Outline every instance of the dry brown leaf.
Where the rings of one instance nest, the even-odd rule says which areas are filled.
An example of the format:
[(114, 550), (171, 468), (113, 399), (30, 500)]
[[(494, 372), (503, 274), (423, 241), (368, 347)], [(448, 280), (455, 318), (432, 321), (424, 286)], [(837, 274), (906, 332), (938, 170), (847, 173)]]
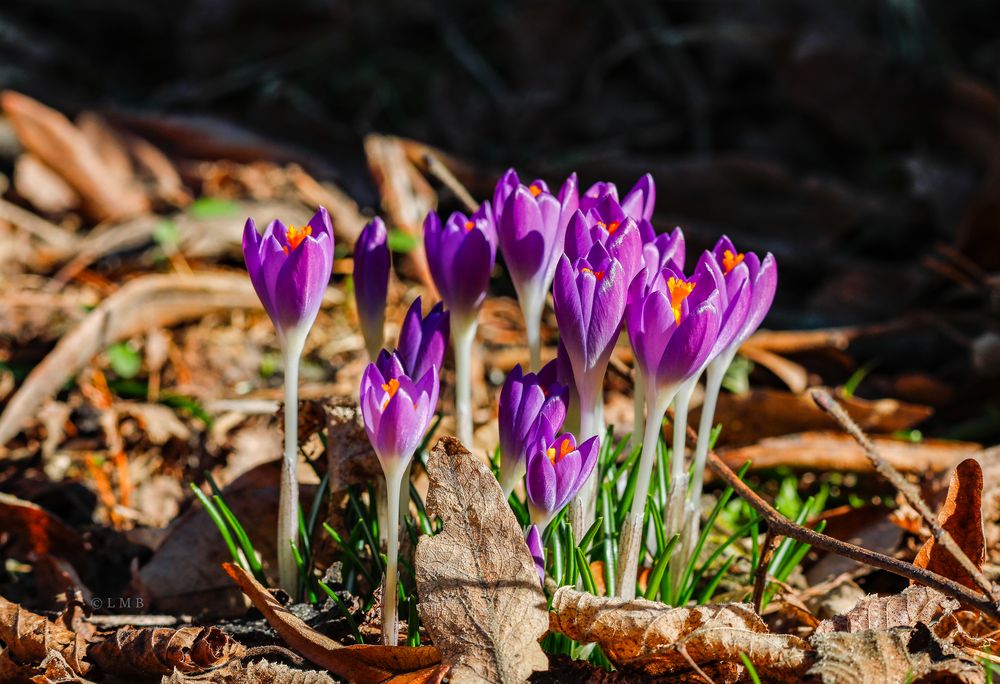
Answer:
[(146, 212), (150, 208), (146, 196), (130, 179), (121, 179), (95, 149), (87, 137), (62, 114), (20, 93), (5, 91), (0, 98), (0, 103), (23, 146), (61, 176), (82, 197), (82, 207), (89, 218), (98, 222)]
[[(946, 499), (938, 515), (938, 522), (944, 530), (948, 532), (977, 568), (981, 569), (986, 557), (985, 540), (982, 513), (983, 471), (978, 461), (970, 457), (958, 464), (952, 474)], [(914, 561), (914, 565), (927, 569), (954, 580), (968, 587), (979, 590), (979, 585), (949, 552), (931, 537), (922, 546)]]
[(98, 353), (113, 343), (155, 327), (164, 327), (214, 311), (238, 308), (254, 308), (261, 306), (247, 278), (241, 274), (200, 273), (189, 275), (148, 275), (135, 278), (105, 300), (78, 325), (63, 337), (43, 361), (34, 368), (18, 391), (9, 401), (0, 417), (0, 445), (7, 444), (34, 414), (41, 402), (58, 390), (67, 379), (77, 373)]
[(552, 598), (549, 630), (561, 633), (581, 643), (597, 642), (603, 651), (616, 665), (639, 667), (651, 674), (682, 672), (692, 669), (691, 662), (699, 665), (719, 661), (739, 663), (741, 651), (750, 658), (758, 672), (770, 682), (785, 681), (799, 676), (811, 665), (811, 655), (805, 642), (794, 636), (768, 633), (766, 626), (749, 605), (737, 603), (675, 608), (643, 599), (630, 600), (600, 597), (561, 586)]
[(49, 555), (55, 555), (70, 561), (81, 573), (87, 568), (88, 546), (80, 534), (57, 517), (35, 504), (7, 494), (0, 493), (0, 531), (5, 537), (4, 551), (7, 556), (33, 561)]
[(17, 662), (28, 664), (40, 663), (52, 651), (57, 651), (77, 674), (84, 675), (91, 669), (91, 664), (85, 660), (87, 653), (87, 644), (83, 637), (52, 622), (44, 617), (28, 611), (0, 596), (0, 639), (6, 646), (7, 654)]
[(330, 477), (329, 488), (331, 492), (339, 492), (354, 484), (366, 483), (379, 478), (382, 473), (381, 466), (372, 448), (363, 424), (360, 409), (354, 400), (335, 400), (322, 403), (327, 421), (327, 458)]
[(34, 207), (44, 213), (52, 215), (64, 213), (78, 207), (81, 200), (76, 191), (65, 182), (62, 177), (29, 152), (18, 157), (14, 169), (13, 182), (16, 192)]
[(547, 669), (548, 661), (538, 642), (547, 629), (546, 604), (537, 573), (520, 528), (494, 476), (454, 438), (444, 437), (438, 442), (430, 456), (427, 469), (430, 482), (426, 504), (428, 513), (443, 519), (445, 529), (434, 537), (421, 536), (415, 555), (416, 577), (421, 621), (436, 646), (441, 650), (443, 661), (453, 667), (449, 678), (454, 682), (521, 682), (533, 672)]
[(816, 634), (835, 632), (855, 632), (867, 630), (884, 630), (904, 626), (912, 626), (919, 622), (929, 623), (958, 609), (960, 605), (957, 601), (929, 588), (920, 586), (910, 586), (898, 595), (879, 596), (875, 595), (864, 596), (847, 614), (835, 616), (820, 623), (815, 630)]
[[(815, 430), (839, 430), (839, 425), (812, 401), (809, 390), (799, 394), (777, 389), (758, 388), (742, 394), (724, 393), (720, 395), (716, 414), (718, 422), (726, 426), (720, 436), (723, 444), (747, 444), (765, 438)], [(868, 432), (887, 433), (910, 429), (928, 418), (933, 411), (929, 407), (890, 399), (867, 400), (856, 397), (844, 397), (838, 393), (838, 399), (851, 417)], [(700, 407), (695, 413), (700, 416)]]
[(276, 599), (246, 571), (230, 562), (222, 566), (288, 646), (312, 662), (341, 677), (360, 684), (383, 682), (394, 676), (440, 665), (441, 657), (437, 649), (429, 646), (418, 647), (361, 645), (346, 647), (307, 626), (303, 621), (278, 603)]
[(124, 677), (142, 678), (169, 674), (175, 670), (182, 672), (198, 672), (223, 665), (233, 659), (240, 659), (245, 652), (244, 646), (216, 627), (192, 627), (177, 628), (149, 627), (145, 628), (123, 627), (90, 645), (87, 650), (87, 658), (103, 672)]
[(971, 657), (952, 645), (936, 637), (925, 624), (920, 623), (913, 627), (899, 627), (888, 630), (868, 630), (857, 632), (839, 632), (816, 634), (809, 640), (817, 654), (816, 662), (807, 673), (816, 677), (824, 684), (855, 684), (860, 681), (870, 684), (889, 684), (931, 682), (952, 682), (964, 684), (979, 684), (985, 680), (983, 667)]
[[(786, 466), (799, 470), (873, 472), (873, 467), (861, 448), (850, 436), (840, 432), (821, 431), (793, 434), (761, 440), (750, 446), (720, 450), (719, 455), (731, 468), (739, 468), (749, 459), (752, 470), (769, 469)], [(931, 439), (916, 443), (887, 438), (873, 437), (873, 441), (881, 454), (894, 468), (904, 473), (928, 474), (947, 470), (957, 458), (979, 454), (980, 446), (972, 443)]]

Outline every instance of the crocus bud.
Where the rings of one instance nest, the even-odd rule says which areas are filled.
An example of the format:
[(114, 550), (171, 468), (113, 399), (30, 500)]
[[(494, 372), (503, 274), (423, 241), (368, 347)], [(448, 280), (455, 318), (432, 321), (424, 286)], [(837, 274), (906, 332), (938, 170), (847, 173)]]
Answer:
[(422, 303), (419, 295), (407, 310), (400, 330), (398, 344), (395, 352), (398, 356), (407, 374), (411, 377), (422, 377), (433, 365), (437, 368), (440, 376), (440, 371), (448, 345), (450, 314), (444, 310), (442, 301), (435, 304), (426, 317), (422, 317)]
[(275, 327), (282, 347), (295, 346), (299, 349), (285, 350), (298, 353), (317, 315), (332, 272), (334, 239), (331, 221), (327, 210), (321, 207), (304, 227), (286, 226), (279, 220), (272, 221), (260, 236), (252, 219), (246, 221), (243, 238), (243, 252), (249, 276), (256, 292)]
[(578, 445), (572, 434), (564, 433), (547, 443), (539, 441), (530, 452), (527, 461), (526, 486), (528, 508), (532, 523), (538, 526), (542, 534), (550, 522), (569, 501), (574, 498), (595, 467), (599, 451), (599, 438), (595, 436)]
[(453, 326), (458, 326), (460, 321), (470, 321), (475, 319), (479, 308), (485, 298), (495, 260), (496, 240), (488, 202), (484, 204), (470, 217), (458, 212), (453, 213), (443, 225), (435, 212), (429, 212), (424, 223), (424, 240), (429, 268), (436, 287), (451, 313)]
[(545, 365), (538, 374), (524, 374), (519, 364), (507, 375), (499, 397), (498, 410), (499, 441), (501, 458), (500, 465), (500, 481), (504, 491), (508, 496), (525, 471), (525, 461), (528, 449), (540, 438), (550, 442), (561, 428), (566, 416), (568, 396), (568, 388), (556, 381), (556, 362), (552, 361)]
[(390, 265), (390, 256), (387, 241), (387, 230), (383, 221), (376, 217), (364, 227), (355, 245), (353, 279), (358, 316), (370, 359), (375, 359), (383, 343), (385, 314)]
[(544, 585), (545, 573), (545, 549), (542, 543), (539, 531), (536, 525), (531, 525), (528, 530), (526, 536), (526, 543), (535, 565), (541, 584)]
[(591, 210), (604, 197), (609, 196), (616, 202), (620, 199), (616, 185), (612, 182), (600, 181), (589, 187), (581, 196), (579, 202), (579, 210), (585, 213)]
[(654, 212), (656, 196), (655, 185), (652, 175), (648, 173), (641, 177), (621, 201), (621, 206), (626, 215), (633, 217), (638, 222), (642, 220), (650, 221)]
[(360, 396), (361, 410), (364, 424), (373, 448), (387, 474), (406, 464), (413, 456), (432, 420), (437, 404), (439, 389), (437, 370), (433, 365), (422, 377), (415, 381), (405, 374), (401, 361), (393, 354), (368, 365), (362, 377)]
[(619, 333), (625, 306), (627, 288), (623, 266), (610, 256), (602, 244), (594, 244), (587, 259), (578, 259), (574, 265), (565, 256), (560, 260), (553, 289), (554, 307), (562, 341), (571, 365), (580, 402), (581, 435), (590, 437), (603, 431), (603, 425), (596, 425), (596, 417), (603, 402), (602, 386), (608, 363)]

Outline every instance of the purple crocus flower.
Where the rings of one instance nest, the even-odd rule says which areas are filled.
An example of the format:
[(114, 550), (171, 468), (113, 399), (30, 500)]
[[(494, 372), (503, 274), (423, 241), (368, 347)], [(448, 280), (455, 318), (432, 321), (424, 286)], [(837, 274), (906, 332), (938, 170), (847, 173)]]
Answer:
[(298, 534), (298, 488), (295, 474), (298, 450), (297, 434), (298, 384), (298, 368), (307, 335), (317, 316), (332, 270), (334, 243), (332, 224), (327, 210), (321, 207), (304, 227), (286, 226), (278, 220), (272, 221), (260, 236), (252, 219), (246, 221), (243, 238), (243, 252), (249, 276), (256, 292), (275, 327), (284, 359), (285, 404), (284, 409), (285, 430), (283, 467), (281, 471), (277, 538), (279, 580), (282, 587), (293, 596), (297, 593), (298, 572), (291, 546)]
[[(620, 202), (620, 204), (626, 215), (632, 217), (637, 223), (651, 221), (655, 205), (656, 194), (654, 181), (651, 174), (647, 173), (640, 178)], [(594, 184), (581, 196), (579, 206), (580, 210), (586, 213), (606, 196), (610, 196), (615, 202), (620, 201), (617, 186), (611, 182), (599, 182)]]
[(504, 492), (508, 496), (525, 471), (525, 459), (530, 446), (540, 438), (550, 442), (562, 427), (566, 417), (568, 397), (568, 388), (556, 380), (557, 369), (555, 361), (551, 361), (536, 374), (523, 372), (520, 365), (515, 366), (507, 375), (499, 397), (498, 410), (499, 442), (501, 458), (500, 465), (500, 481)]
[(525, 321), (533, 371), (540, 368), (540, 322), (546, 294), (552, 282), (558, 260), (564, 248), (567, 223), (579, 202), (575, 173), (568, 178), (557, 196), (551, 194), (544, 182), (536, 180), (529, 187), (518, 183), (516, 173), (509, 171), (498, 184), (495, 196), (497, 214), (498, 245), (515, 288)]
[(637, 365), (646, 378), (648, 394), (663, 394), (677, 386), (703, 367), (713, 347), (720, 323), (719, 294), (709, 279), (705, 279), (707, 286), (696, 280), (688, 280), (668, 266), (655, 276), (648, 287), (644, 282), (644, 276), (640, 275), (632, 282), (625, 318)]
[(603, 197), (610, 196), (616, 203), (619, 199), (617, 187), (614, 182), (600, 181), (590, 186), (580, 197), (578, 209), (586, 213), (592, 209)]
[[(748, 313), (738, 333), (734, 336), (734, 340), (740, 344), (756, 331), (769, 311), (775, 295), (777, 283), (777, 269), (774, 257), (768, 252), (762, 261), (755, 253), (739, 253), (729, 238), (723, 235), (713, 249), (713, 256), (724, 274), (727, 289), (731, 294), (745, 276), (748, 281), (751, 294)], [(741, 274), (741, 266), (747, 267), (746, 276)]]
[(369, 364), (362, 376), (360, 398), (363, 421), (371, 443), (384, 469), (389, 470), (406, 464), (416, 451), (433, 417), (437, 404), (439, 389), (437, 370), (433, 365), (422, 377), (415, 381), (404, 372), (402, 363), (397, 355), (391, 354), (380, 358), (379, 362)]
[(387, 229), (381, 218), (375, 217), (362, 231), (355, 245), (353, 281), (358, 314), (361, 327), (370, 359), (375, 359), (383, 344), (385, 312), (390, 268), (390, 256), (387, 241)]
[(602, 244), (598, 243), (592, 247), (586, 259), (578, 259), (574, 264), (565, 256), (560, 260), (553, 289), (554, 307), (562, 341), (572, 368), (576, 389), (580, 398), (580, 434), (586, 438), (603, 432), (603, 425), (597, 424), (603, 402), (602, 386), (607, 366), (619, 333), (625, 307), (627, 287), (624, 270), (620, 262), (610, 256)]
[(276, 329), (281, 345), (298, 345), (300, 350), (306, 334), (317, 316), (332, 270), (334, 243), (332, 224), (327, 210), (321, 207), (304, 227), (299, 228), (291, 225), (286, 227), (279, 219), (268, 224), (262, 236), (257, 233), (255, 222), (251, 218), (246, 221), (243, 238), (243, 251), (248, 272), (255, 290)]
[(435, 212), (428, 213), (424, 223), (424, 240), (429, 268), (436, 287), (451, 313), (453, 325), (458, 326), (461, 321), (474, 320), (486, 294), (495, 261), (496, 239), (491, 218), (489, 203), (484, 203), (474, 214), (468, 217), (460, 212), (453, 213), (443, 225)]
[(596, 464), (600, 445), (599, 438), (595, 436), (578, 445), (572, 434), (564, 433), (547, 443), (539, 441), (529, 453), (527, 461), (526, 486), (528, 508), (532, 523), (538, 526), (540, 535), (555, 516), (578, 492), (590, 476)]
[(542, 543), (539, 531), (537, 525), (530, 525), (526, 535), (526, 543), (539, 575), (540, 582), (544, 585), (545, 575), (545, 549)]
[(627, 215), (611, 195), (606, 195), (585, 213), (579, 210), (572, 215), (567, 230), (565, 248), (566, 256), (573, 262), (580, 258), (585, 258), (595, 243), (602, 243), (610, 255), (622, 264), (625, 274), (626, 282), (631, 282), (632, 278), (644, 267), (643, 244), (635, 219)]
[(386, 482), (386, 519), (387, 562), (382, 595), (388, 597), (383, 603), (383, 637), (386, 644), (397, 645), (397, 613), (396, 594), (401, 494), (406, 483), (410, 462), (430, 423), (436, 409), (439, 391), (437, 367), (432, 364), (427, 372), (415, 381), (405, 373), (402, 362), (396, 354), (380, 354), (378, 361), (368, 365), (361, 379), (360, 402), (362, 417), (369, 440), (381, 464)]
[(422, 317), (422, 303), (419, 295), (413, 302), (405, 314), (399, 335), (398, 344), (395, 352), (399, 357), (406, 372), (411, 377), (422, 377), (433, 366), (440, 371), (448, 345), (450, 314), (444, 310), (442, 302), (436, 303), (426, 317)]

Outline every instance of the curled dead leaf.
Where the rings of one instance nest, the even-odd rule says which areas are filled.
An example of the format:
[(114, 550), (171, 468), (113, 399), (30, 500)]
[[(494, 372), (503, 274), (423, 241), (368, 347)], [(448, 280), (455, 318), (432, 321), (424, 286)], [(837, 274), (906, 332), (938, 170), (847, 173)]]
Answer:
[(451, 682), (521, 682), (533, 672), (547, 669), (548, 660), (538, 643), (547, 629), (546, 604), (534, 565), (518, 524), (495, 477), (453, 437), (443, 437), (430, 454), (427, 469), (430, 483), (426, 504), (428, 513), (444, 520), (444, 530), (434, 537), (421, 536), (414, 556), (421, 622), (441, 652), (443, 661), (452, 666)]
[(176, 670), (182, 672), (199, 672), (222, 665), (231, 660), (241, 658), (245, 652), (244, 646), (216, 627), (183, 627), (176, 629), (158, 627), (142, 628), (124, 627), (89, 646), (86, 657), (104, 672), (121, 676), (138, 678), (169, 674)]
[(437, 649), (429, 646), (419, 647), (361, 645), (346, 647), (307, 626), (303, 621), (278, 603), (276, 599), (246, 571), (231, 563), (225, 563), (223, 568), (246, 595), (288, 646), (312, 662), (347, 680), (361, 684), (374, 684), (388, 681), (397, 676), (440, 666), (441, 657)]
[[(978, 461), (968, 458), (959, 463), (952, 474), (946, 499), (938, 515), (938, 523), (948, 532), (977, 568), (981, 569), (986, 557), (986, 548), (982, 513), (983, 471)], [(978, 584), (952, 555), (931, 536), (922, 546), (914, 561), (914, 565), (928, 569), (978, 591)]]
[(50, 621), (44, 617), (28, 611), (0, 596), (0, 639), (6, 646), (6, 653), (16, 662), (33, 664), (41, 662), (52, 651), (58, 652), (73, 670), (77, 674), (84, 675), (92, 668), (91, 663), (85, 660), (87, 653), (87, 644), (83, 637)]
[(692, 670), (694, 665), (722, 662), (741, 663), (740, 652), (750, 658), (759, 674), (771, 682), (794, 681), (812, 664), (812, 655), (806, 643), (798, 637), (768, 633), (766, 626), (749, 605), (736, 603), (674, 608), (653, 601), (599, 597), (562, 586), (554, 593), (550, 615), (550, 629), (582, 643), (598, 643), (605, 654), (618, 666), (638, 667), (650, 674), (678, 673)]

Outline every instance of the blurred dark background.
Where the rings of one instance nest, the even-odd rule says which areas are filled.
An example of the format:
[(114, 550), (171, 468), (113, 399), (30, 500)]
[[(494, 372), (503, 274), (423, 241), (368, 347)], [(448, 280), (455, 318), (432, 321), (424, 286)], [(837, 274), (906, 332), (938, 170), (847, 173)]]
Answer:
[[(652, 171), (658, 187), (657, 227), (683, 226), (694, 249), (706, 248), (723, 231), (748, 248), (774, 251), (781, 263), (782, 284), (769, 328), (794, 328), (903, 322), (909, 332), (851, 348), (857, 363), (875, 359), (883, 371), (919, 368), (966, 390), (978, 404), (995, 402), (1000, 344), (996, 329), (1000, 284), (1000, 2), (929, 2), (920, 0), (717, 2), (588, 1), (464, 2), (272, 0), (31, 0), (0, 8), (0, 85), (26, 93), (62, 111), (95, 110), (150, 137), (173, 155), (298, 161), (318, 177), (336, 182), (363, 206), (378, 210), (379, 196), (366, 164), (363, 138), (372, 131), (403, 136), (440, 148), (477, 171), (470, 187), (478, 198), (489, 197), (489, 183), (508, 165), (557, 183), (575, 169), (583, 187), (605, 177), (627, 189), (642, 172)], [(989, 408), (987, 435), (1000, 423), (996, 410)]]

